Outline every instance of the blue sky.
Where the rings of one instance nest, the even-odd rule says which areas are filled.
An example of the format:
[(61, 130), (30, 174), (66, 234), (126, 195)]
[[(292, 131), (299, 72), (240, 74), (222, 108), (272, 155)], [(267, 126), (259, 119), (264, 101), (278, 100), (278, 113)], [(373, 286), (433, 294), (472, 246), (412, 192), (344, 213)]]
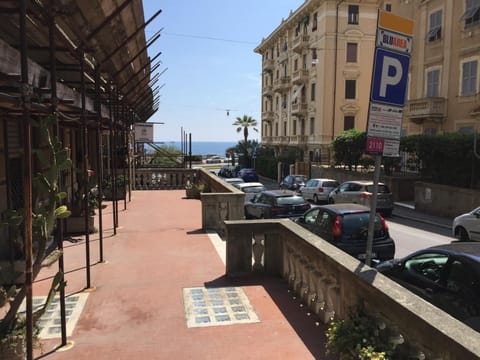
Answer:
[[(160, 73), (166, 69), (154, 86), (161, 85), (159, 110), (148, 120), (154, 122), (164, 122), (164, 125), (154, 125), (154, 141), (180, 141), (182, 130), (192, 134), (192, 141), (240, 141), (243, 137), (232, 124), (237, 117), (252, 116), (260, 126), (261, 114), (261, 56), (253, 51), (256, 46), (276, 28), (280, 25), (282, 18), (287, 18), (291, 10), (295, 11), (304, 0), (169, 0), (163, 1), (151, 0), (143, 0), (145, 22), (161, 8), (162, 12), (145, 30), (147, 41), (159, 30), (163, 28), (161, 37), (147, 49), (151, 58), (160, 51), (162, 53), (154, 62), (161, 60), (161, 64), (154, 73)], [(258, 133), (250, 131), (250, 139), (259, 139), (260, 127)]]

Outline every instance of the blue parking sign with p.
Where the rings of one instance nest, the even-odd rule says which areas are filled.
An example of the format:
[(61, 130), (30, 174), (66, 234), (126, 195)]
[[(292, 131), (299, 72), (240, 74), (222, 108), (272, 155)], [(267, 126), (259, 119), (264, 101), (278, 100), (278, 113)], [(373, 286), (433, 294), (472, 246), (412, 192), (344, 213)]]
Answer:
[(387, 50), (378, 47), (375, 52), (375, 57), (373, 79), (371, 95), (371, 101), (398, 106), (404, 106), (405, 103), (408, 77), (409, 63), (410, 57), (407, 55)]

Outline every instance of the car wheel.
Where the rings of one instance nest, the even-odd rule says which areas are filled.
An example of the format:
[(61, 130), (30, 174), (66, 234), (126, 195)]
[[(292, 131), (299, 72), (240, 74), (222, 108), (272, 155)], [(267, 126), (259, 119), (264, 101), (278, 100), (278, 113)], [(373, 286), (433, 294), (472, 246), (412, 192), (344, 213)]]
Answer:
[(462, 227), (461, 226), (458, 230), (458, 237), (460, 241), (470, 241), (469, 236), (466, 230)]
[(313, 201), (315, 204), (319, 204), (319, 202), (318, 197), (315, 193), (313, 197)]
[(334, 204), (335, 202), (335, 200), (331, 197), (329, 197), (328, 202), (330, 204)]

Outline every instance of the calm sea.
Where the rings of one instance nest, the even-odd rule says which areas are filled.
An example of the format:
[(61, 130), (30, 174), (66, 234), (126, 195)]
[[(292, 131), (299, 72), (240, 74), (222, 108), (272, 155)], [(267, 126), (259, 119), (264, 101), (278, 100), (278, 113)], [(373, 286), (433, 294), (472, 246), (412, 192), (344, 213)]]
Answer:
[[(191, 149), (193, 155), (202, 155), (213, 154), (221, 156), (225, 156), (226, 149), (236, 146), (239, 142), (219, 142), (197, 141), (192, 141), (192, 151)], [(167, 142), (167, 140), (164, 144), (177, 147), (179, 149), (181, 149), (181, 142), (175, 141)], [(187, 153), (190, 151), (188, 141), (187, 143)]]

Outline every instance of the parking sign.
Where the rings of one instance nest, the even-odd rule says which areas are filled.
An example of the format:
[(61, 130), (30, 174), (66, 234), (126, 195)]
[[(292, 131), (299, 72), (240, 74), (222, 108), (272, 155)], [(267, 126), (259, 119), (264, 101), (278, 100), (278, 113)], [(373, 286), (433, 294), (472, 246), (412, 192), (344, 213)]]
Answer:
[(375, 52), (372, 89), (371, 94), (371, 101), (386, 104), (400, 106), (404, 106), (405, 102), (408, 77), (409, 63), (410, 57), (407, 55), (391, 51), (381, 48), (377, 48)]

